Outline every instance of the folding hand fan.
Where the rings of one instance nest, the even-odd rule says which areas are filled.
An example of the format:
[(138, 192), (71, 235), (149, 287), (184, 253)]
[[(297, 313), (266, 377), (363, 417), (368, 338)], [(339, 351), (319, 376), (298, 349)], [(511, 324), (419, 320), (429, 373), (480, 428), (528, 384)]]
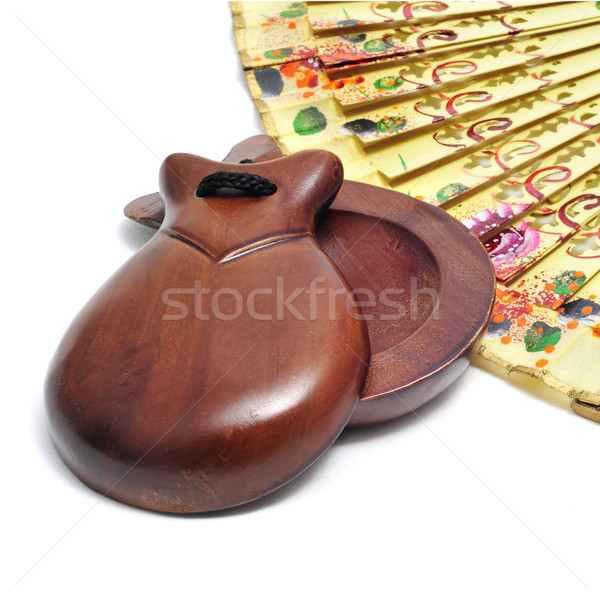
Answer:
[(276, 139), (285, 154), (315, 146), (335, 152), (343, 161), (346, 178), (400, 191), (446, 210), (480, 239), (495, 266), (498, 301), (479, 353), (510, 370), (523, 371), (570, 395), (574, 412), (600, 421), (600, 195), (597, 184), (600, 180), (600, 2), (453, 2), (419, 1), (415, 2), (232, 2), (236, 38), (249, 86), (268, 133)]

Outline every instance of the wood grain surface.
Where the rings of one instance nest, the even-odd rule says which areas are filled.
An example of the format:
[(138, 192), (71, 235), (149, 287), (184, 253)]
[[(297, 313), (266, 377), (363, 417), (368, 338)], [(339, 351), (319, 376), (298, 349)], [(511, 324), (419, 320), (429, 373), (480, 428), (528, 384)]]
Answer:
[[(346, 281), (314, 240), (314, 218), (330, 204), (342, 181), (342, 167), (337, 157), (324, 151), (312, 150), (254, 165), (222, 164), (184, 153), (168, 157), (160, 170), (160, 196), (165, 199), (165, 217), (158, 233), (97, 292), (70, 326), (49, 367), (45, 392), (50, 435), (62, 459), (81, 480), (104, 495), (133, 505), (157, 511), (195, 513), (231, 507), (255, 500), (285, 484), (313, 463), (337, 437), (355, 410), (365, 379), (370, 353), (367, 329), (355, 307)], [(198, 198), (194, 192), (204, 176), (219, 170), (256, 173), (277, 184), (275, 195), (250, 198), (243, 193), (221, 190), (211, 197)]]

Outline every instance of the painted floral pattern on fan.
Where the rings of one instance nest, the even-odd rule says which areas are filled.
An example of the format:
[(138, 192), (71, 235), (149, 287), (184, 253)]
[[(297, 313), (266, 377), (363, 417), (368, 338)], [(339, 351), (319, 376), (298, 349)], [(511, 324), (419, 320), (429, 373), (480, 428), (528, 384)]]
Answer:
[(511, 370), (522, 370), (569, 394), (576, 412), (600, 420), (600, 149), (600, 3), (590, 2), (455, 2), (420, 1), (414, 2), (232, 2), (236, 38), (249, 86), (267, 130), (287, 153), (314, 146), (331, 150), (343, 160), (346, 177), (397, 190), (445, 209), (481, 240), (491, 259), (498, 279), (496, 308), (479, 353)]

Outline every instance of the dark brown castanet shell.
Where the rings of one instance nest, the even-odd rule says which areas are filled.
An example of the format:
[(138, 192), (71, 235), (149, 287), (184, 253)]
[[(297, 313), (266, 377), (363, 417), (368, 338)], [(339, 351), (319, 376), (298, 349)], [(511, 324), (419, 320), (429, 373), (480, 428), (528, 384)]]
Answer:
[[(159, 189), (167, 211), (158, 233), (107, 282), (86, 305), (66, 333), (50, 365), (45, 389), (49, 428), (54, 443), (63, 460), (82, 481), (105, 495), (133, 505), (159, 511), (192, 513), (222, 509), (255, 500), (285, 484), (315, 461), (334, 441), (354, 411), (365, 379), (370, 352), (367, 330), (340, 270), (317, 245), (314, 236), (315, 217), (331, 203), (344, 177), (339, 159), (326, 151), (312, 150), (258, 164), (224, 164), (185, 154), (172, 155), (162, 164)], [(202, 178), (216, 171), (258, 174), (278, 186), (275, 194), (253, 198), (242, 192), (220, 192), (201, 198), (195, 192)]]

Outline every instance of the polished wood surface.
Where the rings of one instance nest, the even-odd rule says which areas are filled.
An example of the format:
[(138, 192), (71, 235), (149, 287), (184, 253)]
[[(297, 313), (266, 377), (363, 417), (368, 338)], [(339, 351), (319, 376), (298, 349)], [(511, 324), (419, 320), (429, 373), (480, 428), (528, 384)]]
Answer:
[[(60, 456), (81, 480), (104, 495), (137, 506), (158, 511), (194, 513), (226, 508), (254, 500), (282, 486), (314, 462), (338, 436), (355, 409), (365, 380), (370, 353), (366, 324), (358, 318), (349, 288), (335, 265), (318, 246), (314, 237), (315, 217), (328, 206), (342, 182), (342, 167), (337, 157), (324, 151), (312, 150), (254, 165), (217, 163), (191, 155), (175, 154), (162, 163), (159, 194), (165, 199), (166, 215), (158, 233), (99, 290), (72, 323), (50, 364), (45, 393), (50, 434)], [(204, 176), (217, 170), (257, 173), (278, 185), (273, 196), (257, 197), (221, 190), (212, 197), (197, 198), (194, 191)]]
[[(356, 294), (367, 320), (372, 354), (368, 377), (359, 403), (349, 423), (353, 426), (377, 424), (409, 413), (439, 394), (463, 372), (484, 333), (492, 311), (495, 294), (495, 278), (489, 258), (483, 247), (465, 227), (440, 209), (400, 193), (345, 180), (336, 198), (317, 224), (317, 241), (338, 266), (353, 290), (370, 290)], [(135, 200), (124, 209), (129, 218), (156, 228), (163, 222), (163, 206), (160, 194), (152, 194)], [(269, 159), (279, 152), (276, 142), (267, 136), (256, 136), (238, 144), (232, 151), (234, 161), (243, 156), (263, 161), (265, 148), (270, 148)]]

